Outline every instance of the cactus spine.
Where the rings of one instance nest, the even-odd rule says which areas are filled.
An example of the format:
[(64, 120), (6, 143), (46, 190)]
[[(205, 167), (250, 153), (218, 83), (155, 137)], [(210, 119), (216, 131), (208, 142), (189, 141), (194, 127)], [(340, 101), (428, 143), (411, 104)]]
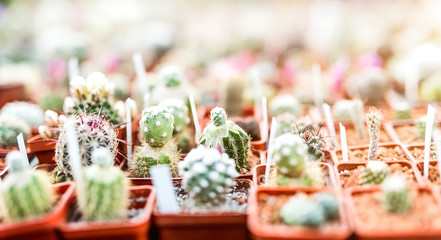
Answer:
[(363, 185), (372, 185), (381, 184), (384, 180), (390, 174), (389, 167), (387, 164), (381, 161), (368, 161), (368, 162), (364, 171), (362, 172), (360, 180), (360, 184)]
[(12, 147), (17, 146), (17, 142), (16, 137), (21, 133), (23, 133), (23, 138), (26, 139), (30, 135), (31, 129), (29, 125), (24, 121), (16, 117), (4, 115), (0, 115), (0, 147), (4, 148), (8, 148)]
[(379, 139), (380, 133), (380, 118), (381, 116), (379, 111), (373, 108), (371, 108), (369, 112), (366, 116), (366, 118), (370, 140), (368, 156), (368, 160), (372, 161), (377, 160), (376, 154), (378, 146)]
[(31, 218), (40, 216), (48, 212), (52, 208), (55, 197), (51, 187), (50, 181), (45, 172), (37, 171), (33, 171), (26, 166), (23, 158), (20, 152), (16, 151), (11, 151), (6, 158), (10, 173), (6, 177), (1, 186), (0, 207), (4, 222), (13, 222), (22, 221)]
[(135, 148), (134, 159), (129, 160), (129, 167), (131, 174), (135, 177), (141, 177), (145, 178), (150, 177), (149, 168), (159, 164), (169, 164), (173, 177), (178, 177), (177, 167), (177, 163), (179, 159), (179, 155), (176, 143), (172, 140), (172, 136), (174, 128), (174, 117), (166, 108), (157, 106), (152, 106), (143, 111), (141, 120), (140, 121), (140, 128), (145, 141), (142, 145)]
[(212, 110), (210, 115), (212, 122), (206, 126), (199, 140), (199, 144), (212, 148), (219, 146), (227, 153), (229, 157), (235, 160), (236, 164), (236, 168), (239, 172), (243, 172), (243, 169), (249, 169), (248, 162), (248, 158), (250, 154), (250, 139), (243, 129), (233, 122), (227, 119), (226, 113), (224, 109), (219, 107), (217, 107)]
[(401, 177), (396, 175), (392, 175), (384, 180), (382, 187), (382, 202), (387, 211), (395, 213), (401, 213), (405, 212), (411, 208), (411, 203), (410, 194), (409, 194), (405, 179)]
[(78, 184), (77, 194), (78, 203), (84, 219), (88, 221), (111, 221), (124, 219), (127, 215), (129, 192), (129, 182), (125, 175), (126, 174), (117, 167), (113, 166), (113, 155), (107, 148), (98, 148), (93, 151), (92, 157), (93, 164), (85, 168), (81, 180)]
[(183, 177), (183, 187), (188, 193), (191, 199), (194, 201), (196, 206), (209, 207), (215, 207), (225, 202), (227, 195), (235, 185), (234, 178), (240, 176), (236, 170), (234, 160), (224, 153), (220, 154), (218, 150), (211, 148), (207, 148), (201, 145), (196, 149), (191, 150), (185, 159), (179, 163), (179, 171)]
[(360, 100), (353, 100), (353, 107), (351, 113), (351, 118), (357, 133), (360, 140), (363, 139), (365, 139), (366, 136), (364, 126), (363, 117), (362, 119), (363, 111), (363, 102)]

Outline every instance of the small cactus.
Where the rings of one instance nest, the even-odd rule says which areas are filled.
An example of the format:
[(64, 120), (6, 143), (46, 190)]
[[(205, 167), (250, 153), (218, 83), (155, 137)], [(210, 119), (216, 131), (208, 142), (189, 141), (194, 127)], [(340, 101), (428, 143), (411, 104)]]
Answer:
[(325, 175), (323, 170), (321, 166), (315, 163), (309, 162), (308, 161), (306, 167), (300, 179), (301, 179), (301, 186), (312, 187), (324, 187), (326, 183), (325, 179)]
[(0, 115), (0, 147), (5, 148), (17, 147), (17, 141), (16, 137), (21, 133), (23, 133), (23, 138), (26, 139), (30, 135), (31, 131), (31, 129), (29, 125), (24, 121), (19, 118), (11, 116), (3, 115), (4, 114)]
[(405, 102), (400, 102), (395, 105), (393, 109), (394, 111), (395, 118), (400, 120), (407, 119), (411, 119), (411, 110), (409, 104), (408, 104)]
[(296, 122), (297, 118), (293, 115), (290, 113), (281, 113), (283, 114), (279, 114), (276, 118), (277, 122), (277, 130), (276, 135), (278, 136), (287, 133), (295, 133), (297, 129), (296, 128)]
[(316, 193), (312, 196), (315, 201), (321, 205), (324, 210), (326, 218), (327, 220), (336, 219), (339, 215), (339, 205), (337, 200), (335, 196), (332, 194), (328, 192), (319, 192), (317, 193)]
[(378, 146), (379, 139), (380, 133), (380, 118), (381, 116), (379, 111), (373, 108), (372, 108), (366, 116), (367, 125), (368, 127), (368, 131), (370, 136), (370, 140), (368, 156), (368, 160), (372, 161), (377, 160), (376, 154)]
[(395, 213), (402, 213), (408, 211), (411, 207), (411, 201), (409, 192), (406, 184), (406, 180), (401, 177), (396, 175), (392, 175), (384, 180), (382, 186), (382, 197), (381, 197), (383, 205), (387, 211)]
[(360, 140), (366, 138), (364, 123), (362, 116), (363, 116), (363, 102), (360, 100), (353, 100), (353, 107), (351, 113), (351, 118), (357, 133)]
[(172, 138), (172, 134), (174, 129), (174, 118), (172, 114), (166, 109), (162, 107), (157, 106), (153, 106), (148, 108), (142, 112), (142, 117), (140, 121), (140, 126), (143, 136), (147, 143), (153, 147), (162, 147)]
[(176, 87), (180, 87), (181, 83), (187, 81), (187, 79), (184, 73), (183, 69), (177, 66), (170, 65), (164, 67), (159, 70), (158, 75), (159, 80), (163, 82), (164, 85), (171, 88)]
[(224, 153), (221, 154), (218, 150), (211, 148), (207, 148), (201, 145), (198, 148), (191, 150), (185, 159), (179, 163), (179, 171), (183, 178), (182, 183), (184, 188), (188, 193), (190, 198), (194, 201), (196, 206), (211, 207), (217, 206), (225, 202), (227, 195), (235, 185), (234, 178), (240, 176), (236, 170), (234, 160)]
[(129, 182), (125, 175), (126, 174), (117, 167), (113, 166), (113, 155), (108, 149), (102, 148), (96, 148), (92, 154), (92, 165), (85, 168), (81, 179), (77, 186), (77, 197), (79, 205), (83, 218), (88, 221), (111, 221), (120, 220), (126, 218), (127, 214), (129, 190)]
[(349, 100), (340, 100), (335, 103), (332, 108), (333, 115), (335, 119), (335, 120), (339, 121), (350, 120), (352, 119), (353, 103), (353, 101)]
[(302, 113), (302, 109), (301, 104), (294, 96), (288, 95), (280, 95), (276, 97), (271, 101), (270, 106), (271, 114), (274, 116), (278, 116), (279, 114), (286, 113), (290, 113), (298, 118), (299, 117), (300, 117)]
[(164, 107), (165, 108), (173, 115), (174, 119), (174, 129), (173, 134), (177, 134), (182, 132), (185, 131), (190, 121), (188, 114), (188, 108), (182, 100), (173, 98), (174, 99), (167, 99), (163, 101), (159, 104), (160, 107)]
[[(427, 120), (427, 116), (422, 116), (416, 121), (415, 126), (415, 134), (416, 138), (421, 139), (425, 139), (426, 124)], [(437, 127), (437, 123), (435, 122), (434, 121), (432, 130), (435, 131), (434, 129), (438, 128)]]
[(360, 180), (360, 184), (363, 185), (372, 185), (381, 184), (384, 180), (390, 174), (389, 167), (387, 164), (381, 161), (368, 161), (368, 162), (364, 171), (362, 172)]
[(212, 122), (207, 125), (200, 137), (199, 144), (212, 148), (219, 146), (232, 158), (236, 161), (236, 168), (240, 173), (242, 169), (249, 169), (248, 162), (248, 158), (250, 155), (250, 139), (243, 129), (236, 124), (229, 120), (227, 120), (227, 116), (225, 110), (219, 107), (217, 107), (212, 110), (210, 115)]
[(0, 198), (0, 207), (3, 219), (6, 222), (16, 222), (40, 216), (46, 214), (52, 207), (55, 200), (55, 195), (51, 187), (50, 180), (45, 172), (39, 171), (33, 171), (25, 165), (25, 161), (19, 151), (12, 151), (6, 156), (6, 161), (9, 169), (9, 173), (0, 186), (1, 191)]
[(312, 201), (305, 196), (295, 196), (290, 199), (283, 206), (280, 211), (280, 215), (284, 223), (290, 225), (299, 226), (318, 227), (324, 224), (326, 220), (325, 217), (325, 212), (322, 206), (316, 201)]
[[(84, 166), (88, 166), (92, 164), (91, 154), (94, 149), (98, 147), (103, 147), (109, 149), (115, 157), (117, 150), (117, 138), (116, 133), (110, 123), (101, 116), (84, 113), (83, 114), (74, 116), (75, 128), (78, 139), (82, 163)], [(61, 130), (56, 146), (55, 153), (55, 158), (57, 165), (57, 167), (54, 172), (54, 178), (55, 182), (62, 181), (68, 179), (72, 176), (68, 152), (66, 134), (66, 129), (64, 126)]]
[(4, 105), (0, 112), (0, 114), (4, 115), (11, 116), (18, 118), (24, 121), (32, 127), (36, 127), (44, 123), (44, 112), (42, 108), (38, 105), (27, 102), (12, 102), (5, 105)]
[(188, 81), (184, 71), (181, 67), (169, 65), (163, 67), (157, 72), (156, 77), (158, 82), (152, 92), (151, 101), (154, 104), (158, 104), (171, 96), (180, 99), (185, 102), (194, 90), (193, 86)]
[(300, 177), (305, 169), (306, 166), (305, 161), (307, 158), (307, 146), (302, 139), (298, 135), (287, 133), (280, 136), (275, 139), (273, 156), (273, 160), (277, 167), (279, 173), (284, 176), (292, 178)]
[(244, 98), (243, 95), (245, 88), (245, 81), (244, 77), (239, 74), (233, 74), (227, 78), (224, 91), (224, 97), (223, 106), (225, 106), (225, 109), (229, 116), (241, 116), (242, 112), (243, 102)]

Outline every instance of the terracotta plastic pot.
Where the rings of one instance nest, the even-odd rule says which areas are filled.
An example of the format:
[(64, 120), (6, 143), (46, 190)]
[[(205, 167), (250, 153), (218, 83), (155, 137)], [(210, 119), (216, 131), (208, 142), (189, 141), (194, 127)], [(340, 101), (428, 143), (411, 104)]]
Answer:
[(60, 196), (57, 201), (50, 213), (49, 213), (44, 216), (30, 220), (21, 222), (8, 224), (0, 223), (0, 239), (7, 239), (9, 240), (16, 239), (55, 240), (57, 239), (55, 232), (55, 228), (59, 222), (61, 222), (66, 211), (66, 207), (74, 191), (74, 186), (70, 183), (61, 183), (53, 185), (53, 187), (57, 194)]
[(38, 159), (40, 164), (54, 163), (55, 151), (57, 139), (44, 139), (40, 137), (42, 136), (37, 135), (27, 140), (27, 142), (30, 152), (35, 154)]
[[(322, 163), (316, 163), (318, 164), (324, 169), (327, 174), (326, 183), (326, 187), (328, 187), (332, 188), (338, 186), (335, 179), (335, 176), (333, 167), (329, 164), (321, 162)], [(266, 165), (257, 165), (253, 170), (253, 183), (257, 186), (262, 186), (264, 185), (265, 177)], [(276, 167), (273, 165), (272, 165), (272, 166)]]
[[(282, 188), (260, 187), (251, 194), (249, 202), (248, 213), (248, 227), (253, 239), (259, 240), (292, 239), (346, 239), (350, 237), (351, 233), (351, 228), (341, 199), (341, 195), (336, 191), (331, 190), (327, 188)], [(324, 232), (319, 228), (315, 228), (281, 225), (272, 225), (264, 223), (260, 218), (259, 205), (259, 196), (264, 195), (275, 197), (283, 195), (294, 195), (299, 192), (310, 194), (317, 192), (330, 192), (336, 195), (339, 203), (340, 226), (335, 229), (328, 229)]]
[[(421, 175), (421, 178), (423, 182), (429, 184), (433, 184), (433, 186), (437, 186), (439, 184), (432, 183), (428, 178), (427, 180), (424, 176), (424, 161), (419, 161), (416, 165)], [(438, 161), (429, 161), (429, 165), (433, 166), (437, 166), (438, 165)]]
[[(340, 177), (340, 172), (347, 170), (349, 171), (355, 169), (359, 166), (364, 166), (368, 163), (340, 163), (334, 166), (335, 170), (335, 174), (336, 184), (342, 188), (343, 188), (342, 183)], [(413, 170), (415, 179), (418, 186), (423, 186), (424, 182), (420, 174), (420, 172), (416, 166), (415, 163), (404, 161), (392, 161), (388, 162), (385, 162), (389, 165), (393, 165), (391, 164), (397, 163), (403, 166), (407, 166), (407, 167), (412, 169)], [(351, 187), (349, 188), (353, 188), (355, 187)]]
[[(351, 216), (349, 219), (355, 231), (356, 239), (370, 239), (368, 240), (390, 239), (439, 239), (441, 235), (441, 230), (434, 230), (406, 229), (394, 230), (392, 229), (385, 231), (377, 229), (373, 230), (364, 228), (364, 223), (360, 220), (353, 198), (354, 195), (363, 194), (381, 191), (381, 187), (377, 186), (372, 187), (361, 187), (353, 188), (346, 192), (346, 201), (347, 209)], [(419, 187), (417, 191), (425, 191), (429, 192), (433, 195), (437, 205), (440, 206), (440, 198), (438, 193), (431, 188), (427, 187)]]
[(0, 84), (0, 108), (4, 106), (5, 104), (9, 102), (16, 101), (26, 100), (25, 93), (24, 85), (20, 83), (15, 83), (13, 84)]
[[(134, 219), (119, 221), (121, 222), (99, 223), (90, 223), (78, 222), (80, 223), (61, 222), (58, 226), (58, 231), (63, 239), (68, 240), (79, 239), (77, 240), (98, 239), (112, 239), (141, 240), (147, 240), (149, 232), (152, 212), (155, 200), (155, 191), (153, 187), (149, 186), (137, 186), (133, 187), (130, 187), (130, 199), (138, 198), (142, 197), (146, 199), (145, 201), (133, 201), (129, 207), (131, 209), (143, 209), (143, 213)], [(72, 208), (75, 199), (75, 195), (72, 195), (70, 199), (70, 203), (67, 208)]]
[[(403, 152), (408, 161), (415, 162), (413, 157), (411, 155), (407, 148), (401, 144), (397, 143), (381, 143), (377, 145), (379, 146), (378, 147), (392, 148), (399, 147)], [(342, 152), (341, 148), (339, 148), (334, 151), (331, 151), (330, 154), (332, 158), (332, 161), (334, 164), (345, 163), (342, 159), (340, 161), (339, 154), (341, 157), (342, 153)], [(356, 146), (348, 147), (349, 162), (357, 163), (357, 161), (351, 161), (349, 153), (350, 151), (359, 150), (368, 150), (370, 146), (363, 145), (365, 146)], [(399, 160), (406, 161), (406, 159), (397, 159)], [(366, 156), (366, 161), (362, 161), (367, 163), (367, 158)], [(381, 160), (383, 159), (378, 159)]]
[[(216, 239), (243, 240), (247, 239), (246, 219), (247, 213), (212, 213), (208, 212), (202, 213), (188, 213), (166, 214), (161, 214), (156, 209), (153, 213), (153, 223), (157, 230), (160, 240), (184, 240), (188, 239), (197, 240)], [(237, 180), (238, 186), (247, 188), (249, 193), (252, 193), (252, 182), (249, 180)]]

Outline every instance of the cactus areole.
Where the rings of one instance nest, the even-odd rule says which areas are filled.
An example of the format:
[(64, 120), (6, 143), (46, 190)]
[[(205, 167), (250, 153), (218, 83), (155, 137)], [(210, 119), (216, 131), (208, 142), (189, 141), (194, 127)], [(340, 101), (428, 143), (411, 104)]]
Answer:
[(212, 122), (206, 126), (199, 140), (199, 144), (205, 145), (210, 148), (214, 148), (218, 146), (221, 146), (224, 152), (228, 154), (229, 157), (235, 160), (236, 164), (236, 169), (240, 172), (244, 172), (240, 169), (248, 169), (248, 158), (250, 154), (250, 139), (243, 129), (233, 122), (227, 119), (226, 111), (218, 106), (211, 111), (211, 118)]

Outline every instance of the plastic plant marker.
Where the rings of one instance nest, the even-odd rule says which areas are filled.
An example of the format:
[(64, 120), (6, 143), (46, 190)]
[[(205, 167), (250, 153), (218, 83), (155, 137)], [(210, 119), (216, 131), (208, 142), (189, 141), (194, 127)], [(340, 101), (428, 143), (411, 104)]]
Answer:
[(322, 106), (323, 102), (322, 80), (321, 72), (321, 68), (319, 64), (317, 63), (315, 63), (312, 67), (313, 82), (314, 90), (314, 102), (317, 109), (318, 107), (318, 109)]
[(266, 97), (262, 97), (262, 120), (263, 124), (262, 128), (263, 130), (263, 135), (262, 137), (264, 141), (267, 141), (268, 139), (268, 120), (267, 105), (267, 101)]
[(269, 179), (270, 169), (272, 161), (272, 157), (274, 145), (274, 143), (276, 136), (275, 137), (277, 130), (277, 121), (275, 117), (272, 118), (272, 119), (270, 135), (268, 147), (268, 155), (266, 160), (265, 179), (265, 185), (268, 185), (269, 183)]
[(127, 160), (130, 162), (132, 158), (132, 130), (131, 132), (132, 127), (131, 120), (132, 122), (131, 115), (131, 101), (134, 101), (130, 98), (128, 98), (125, 103), (126, 107), (126, 123), (127, 121), (126, 130), (127, 149)]
[(348, 149), (346, 135), (345, 127), (340, 123), (339, 124), (340, 128), (341, 144), (343, 160), (343, 162), (349, 162), (348, 159)]
[(254, 103), (255, 115), (258, 120), (260, 117), (261, 109), (260, 105), (262, 97), (262, 86), (260, 77), (258, 69), (255, 67), (253, 67), (250, 71), (250, 76), (254, 92)]
[(157, 189), (156, 194), (157, 203), (159, 212), (167, 214), (167, 213), (171, 213), (171, 214), (179, 212), (179, 207), (177, 202), (176, 197), (171, 178), (170, 170), (168, 165), (159, 165), (157, 166), (153, 166), (150, 170), (150, 174), (152, 178), (155, 189)]
[[(143, 104), (144, 108), (146, 108), (150, 106), (149, 100), (150, 100), (150, 91), (148, 87), (145, 90), (143, 86), (148, 86), (148, 80), (147, 75), (145, 71), (144, 64), (142, 57), (140, 53), (135, 53), (132, 58), (135, 67), (135, 71), (137, 76), (137, 80), (141, 90), (142, 91), (144, 92), (143, 97)], [(149, 97), (146, 97), (146, 93), (147, 95)]]
[(82, 165), (79, 148), (78, 139), (75, 129), (74, 120), (70, 117), (66, 122), (66, 130), (67, 144), (70, 163), (74, 179), (76, 180), (80, 180), (81, 179), (82, 169)]
[(332, 116), (331, 111), (331, 109), (329, 105), (325, 103), (323, 103), (323, 108), (326, 120), (327, 125), (329, 132), (330, 135), (334, 137), (332, 142), (333, 146), (337, 146), (337, 144), (336, 133)]
[(429, 170), (430, 150), (431, 141), (433, 124), (434, 123), (435, 109), (429, 104), (428, 106), (425, 133), (425, 139), (424, 158), (424, 177), (428, 178)]
[(69, 80), (72, 80), (74, 76), (79, 76), (79, 62), (78, 58), (74, 57), (73, 57), (69, 59), (68, 64), (68, 68)]
[(195, 135), (196, 133), (195, 139), (196, 143), (200, 142), (198, 141), (201, 134), (201, 130), (200, 128), (199, 121), (197, 113), (197, 111), (193, 95), (192, 94), (189, 98), (191, 108), (193, 119), (195, 130)]
[(24, 140), (23, 135), (21, 132), (17, 137), (17, 141), (19, 149), (19, 150), (26, 165), (27, 166), (29, 167), (29, 160), (28, 158), (26, 149)]

